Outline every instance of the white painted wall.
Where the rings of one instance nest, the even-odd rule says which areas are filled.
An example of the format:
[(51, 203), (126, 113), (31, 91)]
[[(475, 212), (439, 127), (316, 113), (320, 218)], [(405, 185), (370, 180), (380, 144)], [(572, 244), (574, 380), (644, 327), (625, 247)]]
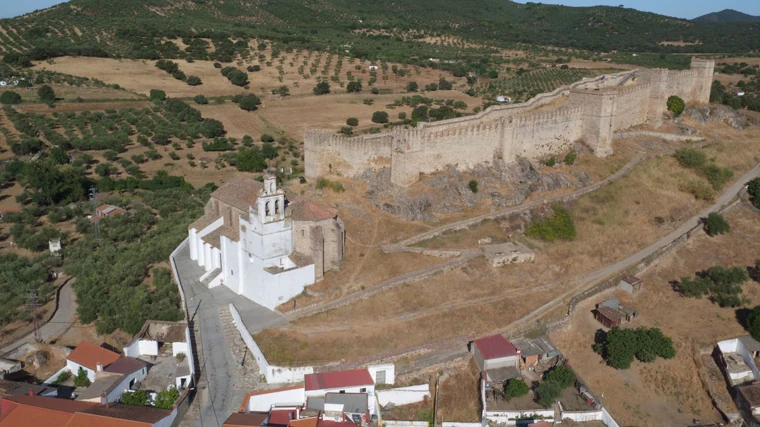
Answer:
[(482, 427), (482, 423), (476, 423), (454, 422), (444, 422), (446, 421), (442, 422), (442, 427)]
[(395, 365), (391, 363), (384, 364), (372, 365), (368, 366), (367, 368), (375, 384), (377, 384), (377, 371), (385, 371), (385, 384), (389, 384), (391, 385), (395, 384)]
[(423, 401), (426, 397), (430, 399), (431, 395), (428, 384), (404, 387), (385, 390), (377, 390), (376, 392), (379, 403), (384, 406), (391, 402), (395, 405), (404, 405)]
[[(722, 353), (729, 353), (733, 352), (740, 355), (751, 370), (755, 380), (760, 380), (760, 372), (754, 362), (754, 360), (742, 342), (739, 339), (735, 338), (719, 342), (718, 345)], [(731, 375), (731, 379), (740, 379), (746, 376), (745, 372)], [(735, 375), (738, 378), (734, 378)]]
[(265, 376), (267, 383), (272, 384), (291, 383), (304, 381), (304, 375), (314, 373), (313, 367), (282, 367), (270, 365), (260, 349), (246, 329), (243, 323), (239, 313), (233, 304), (229, 304), (229, 309), (235, 325), (244, 341), (256, 360), (260, 370)]
[(86, 371), (88, 378), (91, 382), (95, 382), (95, 371), (88, 368), (70, 360), (67, 360), (67, 369), (71, 372), (72, 376), (77, 376), (80, 367)]
[(274, 390), (269, 393), (251, 396), (247, 404), (247, 410), (250, 412), (259, 411), (261, 412), (270, 410), (274, 404), (287, 405), (293, 404), (294, 406), (303, 405), (305, 402), (305, 388), (295, 388), (297, 389), (283, 390)]
[(517, 411), (500, 411), (496, 412), (486, 411), (485, 416), (488, 421), (492, 421), (499, 424), (515, 425), (515, 419), (521, 417), (530, 416), (534, 414), (541, 416), (545, 419), (554, 419), (554, 410), (529, 410), (521, 411)]
[[(69, 370), (69, 369), (68, 365), (63, 367), (42, 383), (45, 384), (52, 384), (58, 377), (61, 373), (70, 371)], [(57, 396), (57, 391), (55, 393)]]
[(178, 353), (183, 353), (187, 356), (190, 356), (190, 352), (188, 349), (188, 344), (185, 342), (173, 342), (172, 345), (172, 354), (176, 357)]
[(133, 379), (137, 382), (143, 381), (147, 375), (147, 367), (130, 374), (124, 375), (119, 383), (108, 392), (107, 397), (109, 403), (118, 401), (123, 393), (128, 390), (130, 390), (129, 385)]
[(560, 402), (558, 402), (561, 418), (562, 420), (566, 419), (570, 419), (574, 421), (581, 422), (595, 421), (602, 420), (603, 416), (602, 410), (586, 411), (565, 411)]
[(619, 425), (612, 417), (607, 411), (606, 408), (602, 408), (602, 421), (609, 427), (620, 427)]
[(429, 423), (425, 421), (407, 421), (387, 420), (383, 420), (383, 425), (386, 427), (429, 427)]

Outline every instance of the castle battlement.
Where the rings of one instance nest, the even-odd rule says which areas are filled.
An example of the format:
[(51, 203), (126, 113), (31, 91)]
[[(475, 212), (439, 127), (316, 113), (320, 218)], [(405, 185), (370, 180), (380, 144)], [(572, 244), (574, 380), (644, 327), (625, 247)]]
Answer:
[[(612, 153), (612, 136), (615, 131), (646, 123), (660, 125), (668, 96), (677, 95), (689, 103), (708, 103), (714, 60), (693, 59), (691, 70), (641, 69), (617, 75), (622, 80), (629, 74), (636, 73), (639, 80), (622, 88), (615, 86), (616, 81), (600, 78), (581, 81), (538, 95), (525, 103), (493, 106), (476, 114), (435, 122), (418, 123), (417, 127), (395, 127), (390, 132), (350, 137), (336, 134), (330, 130), (308, 129), (305, 134), (305, 156), (306, 176), (313, 179), (328, 173), (339, 173), (346, 176), (357, 176), (367, 169), (391, 168), (391, 180), (398, 185), (409, 185), (419, 180), (420, 173), (431, 173), (451, 165), (463, 170), (482, 164), (488, 164), (497, 156), (510, 163), (520, 156), (534, 158), (556, 154), (567, 149), (576, 141), (583, 140), (600, 158)], [(535, 108), (550, 104), (568, 95), (570, 107), (561, 107), (552, 111), (534, 112)]]

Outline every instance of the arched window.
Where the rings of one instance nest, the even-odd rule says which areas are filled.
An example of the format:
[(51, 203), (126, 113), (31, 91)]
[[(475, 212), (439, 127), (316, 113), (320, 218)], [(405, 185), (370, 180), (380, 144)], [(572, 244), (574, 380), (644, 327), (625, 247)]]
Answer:
[(278, 200), (276, 201), (275, 202), (275, 215), (279, 215), (279, 200)]
[(270, 216), (270, 202), (267, 201), (265, 204), (265, 216)]

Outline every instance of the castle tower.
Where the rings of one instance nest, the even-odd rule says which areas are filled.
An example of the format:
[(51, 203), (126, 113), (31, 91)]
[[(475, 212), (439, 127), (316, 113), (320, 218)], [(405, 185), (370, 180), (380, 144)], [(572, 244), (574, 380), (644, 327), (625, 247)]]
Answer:
[(711, 60), (696, 58), (692, 58), (691, 63), (691, 69), (697, 71), (697, 79), (694, 85), (694, 99), (699, 103), (704, 104), (709, 103), (711, 88), (713, 80), (715, 61)]
[(614, 121), (617, 93), (616, 88), (606, 88), (604, 89), (573, 89), (570, 93), (570, 103), (572, 107), (581, 107), (583, 112), (583, 124), (582, 137), (597, 157), (605, 157), (612, 154), (612, 142), (614, 130)]
[(656, 128), (662, 126), (662, 120), (665, 109), (668, 96), (667, 92), (668, 74), (668, 69), (654, 69), (646, 71), (650, 86), (650, 91), (649, 104), (647, 110), (647, 121)]

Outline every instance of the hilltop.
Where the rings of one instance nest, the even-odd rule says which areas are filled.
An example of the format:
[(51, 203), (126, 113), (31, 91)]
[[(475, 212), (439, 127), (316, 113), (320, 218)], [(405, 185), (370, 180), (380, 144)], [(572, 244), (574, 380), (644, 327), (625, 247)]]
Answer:
[[(622, 7), (571, 7), (530, 3), (520, 4), (498, 0), (475, 0), (465, 3), (449, 0), (280, 0), (276, 1), (248, 0), (225, 2), (218, 0), (72, 0), (67, 3), (16, 18), (0, 20), (0, 49), (6, 52), (25, 52), (35, 60), (65, 55), (114, 56), (151, 59), (184, 57), (188, 52), (196, 58), (205, 56), (211, 49), (203, 39), (214, 41), (215, 50), (231, 54), (237, 49), (245, 49), (245, 40), (269, 40), (281, 47), (314, 50), (347, 50), (352, 56), (397, 61), (431, 57), (450, 58), (489, 53), (489, 49), (528, 44), (596, 51), (711, 52), (746, 52), (760, 49), (760, 30), (754, 23), (742, 23), (730, 27), (678, 19)], [(667, 45), (662, 42), (681, 40), (687, 45)]]
[(696, 22), (709, 23), (726, 23), (749, 22), (760, 22), (760, 16), (755, 16), (751, 15), (731, 9), (726, 9), (719, 12), (714, 12), (692, 19)]

